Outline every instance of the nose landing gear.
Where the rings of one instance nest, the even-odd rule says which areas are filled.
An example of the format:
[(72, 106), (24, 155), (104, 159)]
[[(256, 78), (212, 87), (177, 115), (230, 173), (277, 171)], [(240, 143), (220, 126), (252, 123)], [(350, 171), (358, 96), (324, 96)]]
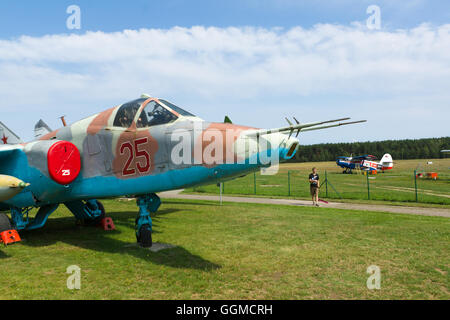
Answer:
[(142, 247), (147, 248), (152, 246), (152, 221), (150, 213), (155, 213), (159, 208), (161, 204), (160, 198), (155, 194), (148, 194), (148, 195), (137, 197), (137, 204), (139, 208), (139, 214), (136, 219), (136, 223), (135, 228), (137, 241)]

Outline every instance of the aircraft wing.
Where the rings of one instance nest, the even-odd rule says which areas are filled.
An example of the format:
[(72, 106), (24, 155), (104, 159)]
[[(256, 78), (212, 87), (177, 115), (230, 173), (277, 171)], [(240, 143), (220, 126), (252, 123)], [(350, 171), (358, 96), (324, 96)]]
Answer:
[(362, 156), (358, 156), (353, 158), (353, 159), (358, 160), (376, 160), (377, 158), (375, 156), (371, 155), (364, 155)]
[[(20, 145), (0, 145), (0, 159), (2, 159), (9, 156), (13, 153), (18, 150), (22, 150), (24, 148)], [(1, 172), (1, 165), (6, 162), (2, 161), (0, 161), (0, 174)]]
[[(300, 132), (319, 130), (321, 130), (336, 127), (360, 123), (367, 122), (367, 120), (356, 121), (350, 122), (341, 122), (339, 121), (343, 121), (350, 120), (350, 118), (343, 118), (341, 119), (331, 120), (319, 122), (303, 124), (298, 123), (295, 125), (291, 124), (288, 119), (290, 126), (274, 129), (250, 130), (244, 134), (247, 136), (254, 137), (276, 133), (290, 132), (291, 136), (293, 132), (297, 131), (297, 137)], [(322, 126), (325, 124), (334, 123), (336, 122), (340, 122), (340, 123), (329, 125)]]

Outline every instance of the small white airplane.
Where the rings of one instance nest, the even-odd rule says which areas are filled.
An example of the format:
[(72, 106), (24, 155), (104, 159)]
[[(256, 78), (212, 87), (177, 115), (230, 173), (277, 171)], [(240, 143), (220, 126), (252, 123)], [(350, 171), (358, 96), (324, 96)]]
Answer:
[(354, 157), (353, 156), (347, 157), (344, 156), (338, 157), (336, 161), (337, 165), (345, 169), (343, 173), (352, 173), (352, 170), (359, 169), (365, 171), (382, 171), (382, 172), (393, 169), (394, 164), (392, 156), (389, 154), (385, 154), (380, 161), (381, 162), (376, 162), (376, 157), (372, 155), (366, 155)]

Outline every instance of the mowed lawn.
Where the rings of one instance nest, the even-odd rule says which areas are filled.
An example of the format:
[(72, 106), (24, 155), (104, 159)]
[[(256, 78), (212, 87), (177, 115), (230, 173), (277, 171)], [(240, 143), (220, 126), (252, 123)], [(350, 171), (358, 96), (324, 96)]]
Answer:
[[(310, 198), (308, 177), (311, 172), (312, 167), (318, 167), (323, 186), (320, 192), (320, 197), (326, 199), (333, 199), (369, 200), (369, 191), (371, 201), (387, 201), (412, 204), (416, 202), (414, 171), (421, 173), (437, 172), (439, 176), (438, 181), (422, 178), (417, 179), (418, 199), (419, 203), (450, 206), (450, 158), (446, 159), (422, 160), (403, 160), (395, 161), (395, 165), (393, 170), (369, 177), (369, 190), (367, 186), (368, 178), (361, 174), (342, 174), (342, 170), (333, 162), (299, 163), (293, 163), (281, 164), (278, 173), (274, 175), (262, 175), (258, 172), (255, 177), (253, 174), (224, 183), (224, 194), (233, 195), (241, 195), (275, 197), (290, 197), (304, 199)], [(215, 185), (210, 185), (188, 189), (184, 192), (195, 193), (219, 194), (219, 188)], [(326, 175), (330, 183), (328, 187), (328, 197), (324, 183)]]
[[(64, 207), (52, 216), (44, 229), (20, 233), (25, 241), (0, 250), (0, 299), (449, 299), (450, 243), (450, 220), (445, 218), (327, 209), (323, 208), (244, 204), (225, 204), (221, 206), (214, 202), (187, 201), (175, 200), (165, 201), (160, 210), (154, 217), (154, 241), (172, 244), (178, 247), (154, 253), (135, 246), (134, 223), (137, 211), (134, 201), (104, 200), (106, 209), (114, 219), (117, 230), (112, 232), (76, 226), (73, 218)], [(81, 290), (70, 291), (66, 286), (66, 267), (77, 264), (81, 269)], [(375, 264), (381, 268), (381, 290), (369, 291), (366, 286), (367, 268)]]

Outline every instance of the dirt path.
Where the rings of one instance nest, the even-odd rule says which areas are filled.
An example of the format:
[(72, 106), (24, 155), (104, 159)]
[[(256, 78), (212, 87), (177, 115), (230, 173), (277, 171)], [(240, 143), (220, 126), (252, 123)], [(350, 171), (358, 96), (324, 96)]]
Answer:
[[(322, 207), (327, 208), (331, 208), (353, 210), (371, 211), (418, 215), (431, 216), (450, 217), (450, 209), (429, 208), (417, 207), (410, 207), (386, 205), (377, 205), (361, 204), (345, 203), (331, 202), (328, 204), (321, 204)], [(302, 200), (284, 199), (257, 198), (247, 197), (243, 197), (223, 196), (223, 201), (226, 202), (249, 203), (268, 204), (282, 205), (303, 206), (307, 207), (311, 206), (311, 201)], [(182, 190), (173, 191), (160, 193), (159, 196), (164, 199), (177, 199), (196, 200), (219, 201), (219, 196), (209, 195), (197, 195), (181, 194)]]

